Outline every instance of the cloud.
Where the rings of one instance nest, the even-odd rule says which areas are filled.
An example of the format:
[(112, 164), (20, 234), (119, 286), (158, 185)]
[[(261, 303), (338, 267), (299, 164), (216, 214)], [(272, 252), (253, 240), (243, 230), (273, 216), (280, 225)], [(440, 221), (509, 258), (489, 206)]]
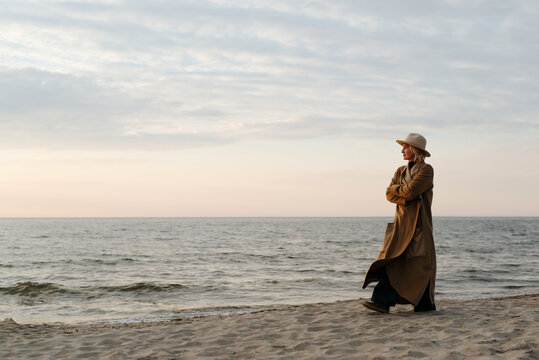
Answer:
[[(164, 114), (161, 108), (172, 105), (142, 98), (136, 98), (122, 90), (99, 83), (87, 78), (30, 69), (0, 71), (0, 109), (2, 136), (2, 143), (4, 147), (58, 148), (91, 149), (92, 147), (111, 148), (171, 149), (198, 146), (206, 146), (231, 142), (225, 134), (198, 134), (194, 131), (180, 132), (171, 132), (169, 124), (165, 121), (165, 129), (161, 129), (163, 122), (155, 119)], [(176, 112), (175, 119), (212, 119), (225, 115), (221, 112), (208, 107), (203, 107), (193, 110), (181, 110)], [(153, 119), (146, 119), (147, 113), (155, 114)], [(177, 102), (172, 106), (181, 107), (181, 102)]]
[(121, 132), (122, 118), (136, 114), (144, 105), (144, 101), (134, 99), (118, 90), (104, 85), (100, 85), (89, 79), (64, 74), (54, 73), (32, 69), (0, 71), (0, 110), (2, 121), (3, 136), (8, 140), (14, 135), (22, 134), (34, 139), (44, 136), (55, 134), (56, 141), (63, 141), (65, 137), (73, 136), (77, 137), (102, 136), (107, 134)]
[(48, 1), (39, 2), (23, 1), (7, 3), (0, 17), (0, 100), (4, 146), (39, 144), (46, 147), (133, 148), (166, 148), (216, 145), (249, 139), (287, 139), (321, 137), (376, 136), (379, 132), (412, 127), (427, 129), (466, 129), (473, 132), (492, 131), (537, 132), (539, 82), (537, 70), (539, 27), (536, 22), (539, 8), (534, 1), (441, 1), (437, 2), (307, 1), (150, 1), (135, 0), (80, 2)]

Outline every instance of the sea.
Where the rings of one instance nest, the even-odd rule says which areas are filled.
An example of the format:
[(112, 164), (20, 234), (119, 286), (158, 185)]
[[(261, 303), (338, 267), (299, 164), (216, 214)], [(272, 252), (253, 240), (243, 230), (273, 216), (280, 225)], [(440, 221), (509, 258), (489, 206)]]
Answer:
[[(10, 318), (20, 323), (72, 323), (162, 321), (172, 319), (249, 312), (283, 307), (288, 305), (346, 300), (370, 297), (374, 285), (361, 289), (365, 272), (380, 250), (386, 224), (393, 218), (360, 218), (42, 218), (0, 219), (0, 319)], [(539, 218), (479, 218), (435, 217), (433, 221), (438, 267), (435, 296), (439, 299), (466, 299), (499, 297), (539, 293)]]

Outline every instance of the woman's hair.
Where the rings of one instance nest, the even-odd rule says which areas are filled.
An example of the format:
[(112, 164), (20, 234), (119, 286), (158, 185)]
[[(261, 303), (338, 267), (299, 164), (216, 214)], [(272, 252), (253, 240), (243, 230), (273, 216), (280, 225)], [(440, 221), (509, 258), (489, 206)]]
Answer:
[(426, 155), (424, 151), (414, 146), (410, 145), (409, 146), (411, 150), (414, 154), (414, 161), (416, 162), (420, 162), (424, 160), (425, 156)]

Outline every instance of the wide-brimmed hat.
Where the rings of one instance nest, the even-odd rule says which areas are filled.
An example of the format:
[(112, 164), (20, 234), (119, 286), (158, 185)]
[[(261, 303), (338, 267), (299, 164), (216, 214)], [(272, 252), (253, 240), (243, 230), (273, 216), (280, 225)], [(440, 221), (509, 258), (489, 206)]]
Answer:
[(413, 146), (421, 150), (425, 153), (425, 156), (429, 157), (431, 156), (429, 152), (425, 149), (427, 142), (425, 138), (421, 135), (416, 133), (409, 133), (405, 140), (397, 140), (395, 141), (401, 145), (408, 144)]

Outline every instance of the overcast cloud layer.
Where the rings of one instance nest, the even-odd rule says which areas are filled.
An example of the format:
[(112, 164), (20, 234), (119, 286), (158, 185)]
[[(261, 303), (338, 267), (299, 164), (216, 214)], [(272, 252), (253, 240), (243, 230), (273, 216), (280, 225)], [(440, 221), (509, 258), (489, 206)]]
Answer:
[(463, 129), (470, 132), (527, 133), (536, 137), (539, 129), (539, 6), (537, 1), (356, 1), (261, 1), (222, 0), (170, 1), (17, 1), (1, 1), (0, 24), (0, 138), (3, 147), (174, 149), (195, 146), (212, 146), (249, 139), (277, 139), (330, 137), (368, 137), (386, 131), (406, 133), (410, 129)]

